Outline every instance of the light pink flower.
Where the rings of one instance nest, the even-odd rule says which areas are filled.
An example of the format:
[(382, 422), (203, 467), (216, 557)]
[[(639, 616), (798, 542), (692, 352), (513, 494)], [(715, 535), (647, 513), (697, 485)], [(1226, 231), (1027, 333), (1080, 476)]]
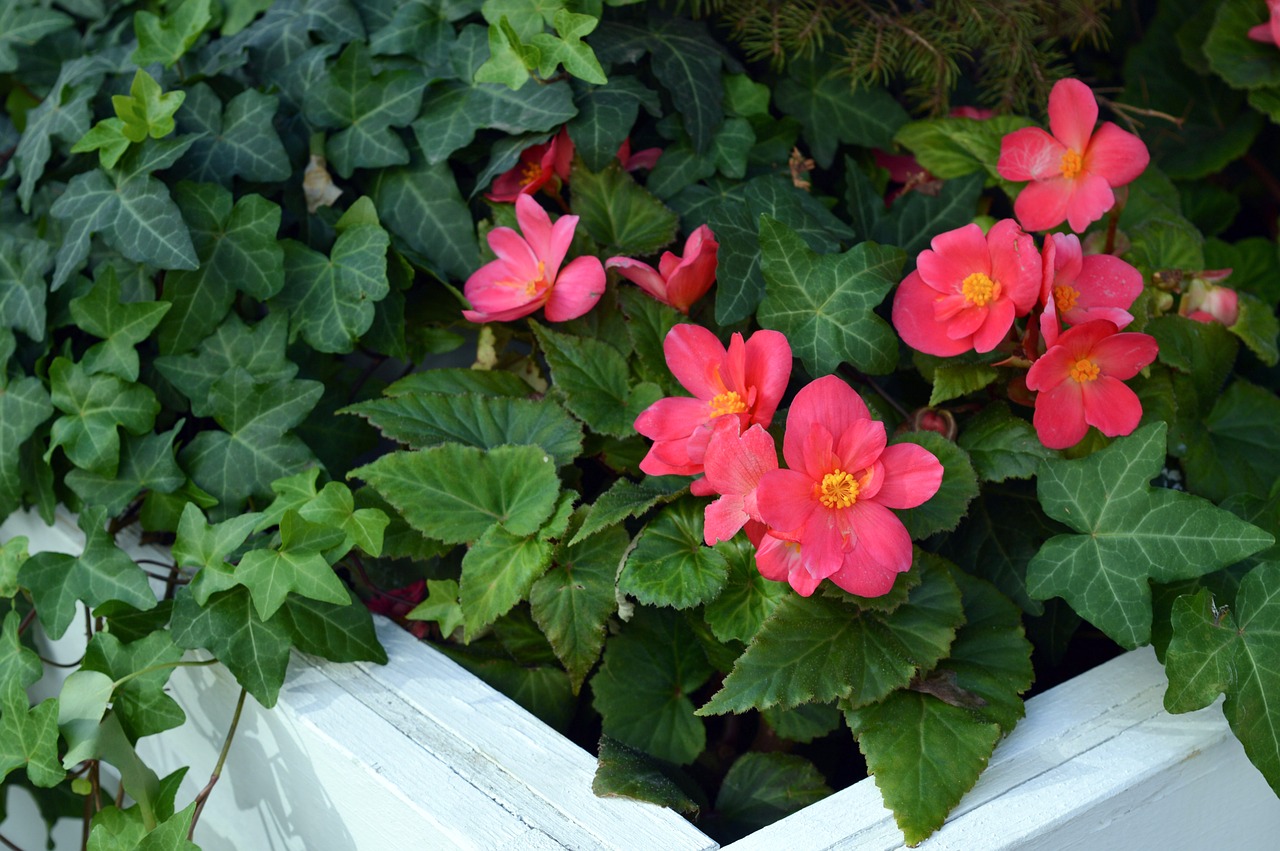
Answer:
[(1090, 223), (1099, 220), (1115, 203), (1113, 188), (1128, 184), (1140, 175), (1150, 160), (1147, 148), (1138, 137), (1107, 121), (1094, 130), (1098, 112), (1096, 100), (1090, 88), (1076, 79), (1062, 79), (1055, 84), (1049, 98), (1048, 112), (1052, 135), (1039, 128), (1023, 128), (1004, 136), (996, 171), (1008, 181), (1030, 181), (1015, 199), (1015, 213), (1021, 225), (1029, 231), (1049, 230), (1066, 220), (1074, 231), (1082, 233)]
[(944, 469), (934, 455), (911, 442), (888, 446), (884, 424), (872, 419), (861, 397), (838, 377), (829, 376), (813, 381), (798, 393), (788, 413), (783, 452), (789, 468), (764, 472), (755, 496), (762, 519), (782, 540), (792, 539), (799, 549), (782, 544), (789, 551), (767, 555), (762, 574), (779, 573), (779, 565), (772, 555), (786, 555), (788, 580), (799, 594), (810, 595), (820, 580), (829, 577), (847, 591), (864, 596), (879, 596), (889, 591), (897, 574), (910, 568), (912, 557), (911, 539), (901, 521), (889, 510), (916, 507), (931, 498), (939, 489)]
[(529, 147), (522, 152), (517, 165), (494, 180), (490, 191), (484, 194), (488, 200), (503, 203), (510, 203), (523, 193), (531, 195), (551, 182), (553, 194), (558, 193), (560, 186), (568, 180), (574, 153), (574, 145), (566, 130), (562, 128), (550, 141)]
[(892, 321), (903, 341), (919, 351), (939, 356), (952, 356), (973, 349), (979, 352), (990, 352), (1005, 338), (1016, 317), (1027, 314), (1036, 302), (1041, 286), (1041, 257), (1032, 240), (1011, 218), (996, 223), (985, 236), (975, 223), (933, 237), (930, 249), (919, 253), (916, 269), (899, 286), (893, 302)]
[(1105, 320), (1096, 320), (1068, 329), (1031, 367), (1026, 376), (1026, 386), (1037, 393), (1032, 422), (1042, 443), (1051, 449), (1066, 449), (1082, 440), (1091, 424), (1104, 434), (1113, 437), (1130, 434), (1141, 420), (1142, 406), (1135, 393), (1123, 383), (1155, 360), (1158, 350), (1156, 340), (1149, 335), (1129, 332), (1119, 333), (1115, 324)]
[(1252, 27), (1247, 34), (1248, 38), (1259, 42), (1280, 45), (1280, 0), (1267, 0), (1267, 5), (1270, 17), (1269, 22)]
[[(674, 325), (663, 342), (666, 361), (675, 378), (694, 397), (666, 397), (655, 402), (636, 418), (635, 430), (655, 442), (639, 466), (648, 475), (701, 475), (705, 453), (717, 420), (731, 417), (740, 432), (757, 424), (767, 428), (786, 389), (792, 366), (792, 351), (783, 333), (767, 330), (756, 331), (745, 343), (740, 333), (733, 334), (727, 350), (710, 330), (691, 324)], [(693, 491), (703, 496), (714, 492), (701, 480), (694, 483)]]
[(1137, 269), (1117, 257), (1105, 254), (1083, 254), (1079, 238), (1073, 234), (1054, 233), (1046, 237), (1043, 249), (1043, 282), (1040, 299), (1045, 308), (1040, 318), (1040, 329), (1046, 346), (1053, 346), (1060, 332), (1059, 321), (1071, 326), (1098, 319), (1107, 319), (1123, 330), (1134, 318), (1127, 310), (1143, 289), (1143, 277)]
[(605, 290), (605, 273), (600, 260), (592, 256), (577, 257), (561, 269), (578, 221), (578, 216), (564, 215), (552, 225), (549, 215), (527, 194), (516, 198), (516, 216), (522, 234), (505, 227), (493, 228), (488, 235), (488, 243), (498, 258), (483, 266), (469, 277), (464, 286), (464, 293), (473, 308), (462, 313), (471, 322), (506, 321), (526, 316), (544, 306), (548, 321), (564, 321), (582, 316), (595, 305)]
[(686, 314), (691, 306), (708, 291), (715, 279), (719, 244), (713, 232), (705, 225), (700, 225), (687, 239), (682, 257), (667, 251), (662, 256), (657, 270), (645, 263), (626, 257), (613, 257), (606, 261), (605, 269), (618, 269), (621, 274), (654, 298)]
[(1223, 280), (1231, 274), (1231, 269), (1199, 272), (1183, 292), (1178, 309), (1179, 314), (1200, 322), (1208, 323), (1217, 322), (1227, 326), (1235, 325), (1239, 317), (1238, 293), (1229, 287), (1216, 285), (1217, 281)]
[(704, 462), (706, 484), (720, 497), (706, 506), (704, 514), (704, 538), (708, 546), (730, 539), (751, 520), (762, 522), (757, 505), (756, 490), (763, 473), (779, 468), (773, 437), (761, 425), (754, 425), (740, 434), (736, 424), (729, 418), (720, 418), (705, 451)]

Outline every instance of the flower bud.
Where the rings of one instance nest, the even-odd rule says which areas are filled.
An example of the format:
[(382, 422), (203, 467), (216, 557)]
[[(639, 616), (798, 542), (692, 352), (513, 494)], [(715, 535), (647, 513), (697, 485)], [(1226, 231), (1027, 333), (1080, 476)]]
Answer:
[(949, 411), (925, 407), (915, 410), (903, 425), (902, 431), (931, 431), (942, 435), (945, 439), (953, 441), (957, 434), (957, 427), (954, 417)]

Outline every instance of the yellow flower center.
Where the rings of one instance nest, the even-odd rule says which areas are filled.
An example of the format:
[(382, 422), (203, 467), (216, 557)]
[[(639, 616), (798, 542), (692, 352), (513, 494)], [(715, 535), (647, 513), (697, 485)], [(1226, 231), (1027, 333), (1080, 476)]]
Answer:
[(1001, 293), (1001, 286), (999, 282), (993, 280), (985, 274), (976, 272), (966, 277), (962, 282), (961, 290), (967, 302), (971, 305), (981, 307), (999, 298)]
[(1077, 177), (1083, 169), (1083, 160), (1081, 154), (1073, 150), (1069, 149), (1063, 155), (1061, 159), (1061, 171), (1062, 177), (1069, 179), (1073, 179)]
[(824, 476), (820, 485), (816, 489), (819, 500), (825, 507), (841, 509), (851, 506), (856, 502), (859, 491), (859, 485), (853, 474), (837, 469)]
[(527, 162), (522, 165), (520, 184), (522, 186), (526, 186), (540, 179), (544, 173), (540, 163), (534, 162)]
[(1053, 295), (1055, 300), (1057, 312), (1061, 315), (1073, 309), (1080, 294), (1080, 292), (1068, 285), (1060, 285), (1053, 288)]
[(545, 261), (538, 261), (538, 274), (536, 278), (532, 280), (524, 282), (525, 294), (531, 297), (537, 295), (540, 289), (546, 285)]
[(1074, 362), (1071, 367), (1069, 374), (1072, 379), (1079, 383), (1095, 381), (1100, 376), (1100, 367), (1094, 362), (1086, 358), (1082, 358)]
[(735, 391), (728, 391), (714, 397), (709, 403), (713, 417), (729, 414), (739, 414), (747, 411), (748, 406)]

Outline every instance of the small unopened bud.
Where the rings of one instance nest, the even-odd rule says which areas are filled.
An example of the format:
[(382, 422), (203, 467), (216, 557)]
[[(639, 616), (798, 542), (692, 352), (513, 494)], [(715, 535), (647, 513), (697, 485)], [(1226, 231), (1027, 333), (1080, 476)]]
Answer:
[(931, 431), (939, 434), (948, 440), (954, 440), (957, 434), (957, 426), (953, 416), (949, 411), (924, 407), (913, 412), (904, 425), (903, 431)]
[(1214, 270), (1196, 273), (1184, 290), (1178, 309), (1180, 314), (1196, 321), (1209, 323), (1218, 322), (1227, 326), (1235, 325), (1239, 315), (1238, 296), (1235, 290), (1228, 287), (1215, 285), (1217, 281), (1223, 280), (1230, 274), (1229, 270)]

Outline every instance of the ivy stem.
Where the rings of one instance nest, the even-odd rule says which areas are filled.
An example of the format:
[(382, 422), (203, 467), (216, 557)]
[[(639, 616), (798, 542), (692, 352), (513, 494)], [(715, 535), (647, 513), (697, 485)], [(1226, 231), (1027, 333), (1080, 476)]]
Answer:
[[(868, 376), (859, 372), (854, 374), (855, 380), (866, 384), (872, 388), (875, 392), (897, 412), (904, 418), (909, 418), (910, 414), (908, 410), (899, 402), (887, 393), (875, 380)], [(842, 365), (841, 371), (846, 371)]]
[(132, 679), (142, 676), (155, 671), (180, 667), (208, 666), (217, 663), (216, 658), (206, 660), (180, 660), (175, 662), (159, 663), (127, 674), (113, 683), (113, 691)]
[(0, 844), (12, 851), (23, 851), (22, 848), (2, 835), (0, 835)]
[(21, 636), (35, 619), (37, 613), (35, 608), (33, 607), (23, 618), (18, 627), (18, 635)]
[(218, 760), (207, 784), (196, 797), (196, 807), (188, 834), (188, 840), (193, 841), (194, 831), (205, 804), (220, 776), (232, 741), (241, 716), (247, 692), (242, 687), (237, 703), (231, 724), (226, 737)]

